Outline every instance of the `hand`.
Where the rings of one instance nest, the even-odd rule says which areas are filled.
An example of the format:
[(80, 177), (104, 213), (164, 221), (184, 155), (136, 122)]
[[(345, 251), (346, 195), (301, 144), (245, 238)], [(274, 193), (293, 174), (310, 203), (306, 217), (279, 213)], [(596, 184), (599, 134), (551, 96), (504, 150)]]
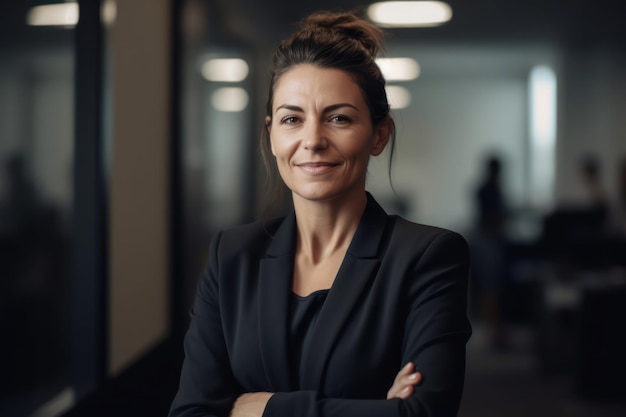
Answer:
[(230, 417), (261, 417), (263, 413), (267, 403), (273, 394), (268, 392), (256, 392), (254, 393), (245, 393), (239, 396), (235, 402), (231, 411)]
[(412, 394), (414, 390), (414, 386), (418, 384), (422, 381), (422, 374), (414, 371), (414, 364), (410, 361), (397, 374), (393, 384), (389, 390), (387, 395), (387, 399), (397, 398), (402, 399), (408, 399)]

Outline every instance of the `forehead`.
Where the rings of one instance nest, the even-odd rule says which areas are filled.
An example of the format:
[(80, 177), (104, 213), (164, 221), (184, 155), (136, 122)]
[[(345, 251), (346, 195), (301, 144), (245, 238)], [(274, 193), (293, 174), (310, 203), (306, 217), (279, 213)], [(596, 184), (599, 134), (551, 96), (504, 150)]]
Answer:
[(361, 89), (351, 74), (343, 70), (331, 68), (323, 68), (311, 65), (297, 65), (285, 72), (277, 82), (274, 88), (274, 109), (283, 104), (302, 105), (312, 103), (327, 105), (342, 102), (348, 102), (363, 110), (367, 109)]

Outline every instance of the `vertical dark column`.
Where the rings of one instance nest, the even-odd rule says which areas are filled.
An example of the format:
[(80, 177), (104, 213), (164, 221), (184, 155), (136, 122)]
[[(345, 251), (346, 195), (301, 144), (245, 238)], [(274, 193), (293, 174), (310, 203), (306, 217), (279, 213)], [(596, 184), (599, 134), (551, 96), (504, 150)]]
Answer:
[(170, 110), (171, 114), (170, 151), (170, 241), (169, 249), (171, 258), (170, 267), (170, 327), (173, 338), (177, 341), (181, 339), (186, 329), (186, 321), (182, 319), (187, 317), (184, 311), (184, 279), (183, 256), (184, 240), (183, 227), (183, 194), (182, 129), (182, 109), (183, 105), (182, 88), (183, 81), (182, 76), (183, 54), (182, 35), (182, 12), (184, 0), (171, 0), (171, 34), (172, 38), (171, 49), (171, 90)]
[(75, 137), (74, 160), (74, 226), (72, 262), (71, 315), (70, 319), (71, 333), (70, 347), (71, 357), (70, 379), (78, 401), (94, 390), (105, 377), (106, 355), (106, 317), (105, 313), (106, 287), (106, 195), (103, 171), (102, 130), (103, 48), (103, 29), (101, 21), (101, 6), (99, 0), (79, 0), (80, 18), (75, 31)]

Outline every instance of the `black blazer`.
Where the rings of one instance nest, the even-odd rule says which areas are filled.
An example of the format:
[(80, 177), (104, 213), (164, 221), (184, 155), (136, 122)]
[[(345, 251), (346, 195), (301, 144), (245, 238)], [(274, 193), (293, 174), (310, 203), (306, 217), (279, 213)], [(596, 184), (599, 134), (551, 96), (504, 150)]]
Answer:
[[(261, 391), (274, 392), (265, 409), (264, 417), (340, 417), (453, 416), (457, 413), (464, 383), (465, 345), (472, 331), (466, 313), (467, 303), (468, 247), (460, 235), (443, 229), (411, 223), (397, 216), (388, 216), (369, 194), (367, 206), (313, 331), (315, 345), (303, 346), (301, 381), (291, 381), (288, 356), (288, 302), (291, 290), (296, 239), (295, 213), (267, 222), (243, 226), (217, 234), (211, 242), (209, 263), (199, 283), (190, 326), (185, 338), (185, 355), (178, 392), (171, 407), (169, 416), (227, 416), (240, 393)], [(385, 399), (397, 372), (410, 360), (423, 375), (423, 380), (408, 400)]]

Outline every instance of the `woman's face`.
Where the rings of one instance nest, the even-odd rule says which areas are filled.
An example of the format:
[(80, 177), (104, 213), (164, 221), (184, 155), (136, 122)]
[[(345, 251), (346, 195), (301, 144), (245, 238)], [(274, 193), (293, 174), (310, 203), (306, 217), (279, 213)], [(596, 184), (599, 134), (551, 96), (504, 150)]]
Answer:
[(370, 155), (379, 155), (383, 150), (390, 135), (390, 120), (383, 121), (377, 127), (372, 126), (370, 112), (360, 88), (348, 73), (337, 69), (320, 68), (310, 65), (298, 65), (283, 74), (275, 86), (271, 119), (268, 124), (271, 149), (283, 180), (297, 198), (320, 201), (349, 197), (362, 193), (365, 188), (366, 171)]

